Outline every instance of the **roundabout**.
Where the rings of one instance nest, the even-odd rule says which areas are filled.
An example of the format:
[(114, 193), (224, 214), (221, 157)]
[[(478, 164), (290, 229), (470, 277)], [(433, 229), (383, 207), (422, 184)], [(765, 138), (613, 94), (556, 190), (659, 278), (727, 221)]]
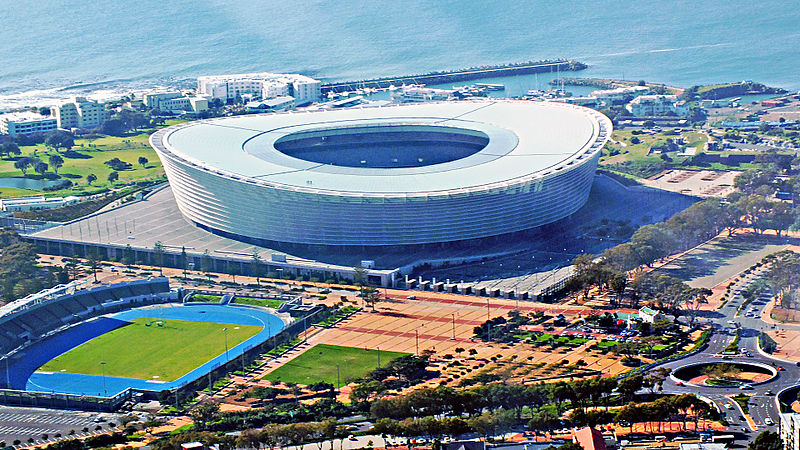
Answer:
[(671, 375), (673, 381), (695, 386), (716, 387), (720, 388), (743, 387), (767, 383), (773, 380), (778, 376), (778, 372), (773, 366), (759, 362), (731, 361), (696, 362), (676, 368)]

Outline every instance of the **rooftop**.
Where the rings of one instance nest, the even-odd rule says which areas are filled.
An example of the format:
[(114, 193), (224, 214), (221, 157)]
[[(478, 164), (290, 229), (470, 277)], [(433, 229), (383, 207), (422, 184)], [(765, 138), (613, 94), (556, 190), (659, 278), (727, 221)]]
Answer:
[(306, 81), (316, 81), (315, 79), (301, 74), (285, 74), (265, 72), (259, 72), (255, 73), (231, 74), (198, 76), (198, 81), (222, 81), (236, 79), (270, 80), (277, 79), (286, 79)]
[[(323, 192), (385, 193), (421, 193), (464, 189), (477, 185), (483, 186), (516, 182), (523, 177), (542, 177), (561, 169), (591, 153), (601, 131), (600, 115), (589, 109), (560, 103), (520, 101), (479, 101), (475, 102), (450, 102), (324, 111), (310, 111), (230, 117), (193, 122), (167, 129), (150, 139), (156, 145), (165, 146), (168, 151), (196, 165), (224, 176), (242, 177), (278, 187), (310, 189)], [(481, 151), (457, 160), (418, 167), (383, 168), (340, 167), (291, 157), (275, 150), (275, 142), (292, 134), (316, 132), (324, 142), (326, 133), (347, 133), (348, 129), (360, 128), (389, 129), (413, 132), (412, 126), (486, 134), (490, 141)]]
[(44, 116), (40, 114), (28, 111), (23, 112), (19, 112), (11, 113), (0, 115), (0, 120), (6, 120), (13, 121), (18, 123), (23, 122), (33, 122), (45, 120), (56, 120), (56, 118), (52, 116)]

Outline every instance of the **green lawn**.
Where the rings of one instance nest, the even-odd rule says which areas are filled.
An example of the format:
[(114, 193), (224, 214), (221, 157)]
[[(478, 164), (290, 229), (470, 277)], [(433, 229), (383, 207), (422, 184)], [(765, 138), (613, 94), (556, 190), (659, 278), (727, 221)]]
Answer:
[(318, 344), (265, 376), (264, 379), (275, 382), (293, 383), (307, 385), (319, 382), (327, 382), (336, 385), (337, 381), (337, 364), (339, 365), (341, 385), (345, 384), (347, 380), (353, 380), (363, 376), (378, 366), (378, 353), (380, 353), (381, 366), (385, 366), (389, 361), (402, 356), (408, 355), (407, 353), (393, 352), (322, 344)]
[(261, 298), (257, 298), (235, 297), (233, 303), (244, 304), (272, 308), (277, 310), (286, 301), (274, 299)]
[[(104, 375), (142, 379), (156, 379), (170, 381), (177, 379), (215, 357), (225, 352), (225, 328), (227, 328), (227, 344), (230, 349), (261, 331), (262, 327), (242, 325), (149, 318), (137, 318), (127, 325), (95, 338), (55, 358), (40, 368), (39, 371), (101, 375), (103, 371), (100, 361), (105, 361)], [(163, 322), (165, 326), (158, 326), (156, 321)]]
[[(53, 192), (45, 192), (32, 190), (0, 189), (0, 198), (39, 195), (72, 195), (95, 191), (100, 188), (111, 187), (136, 181), (155, 180), (163, 179), (164, 171), (156, 154), (149, 144), (149, 137), (154, 130), (148, 130), (134, 135), (123, 137), (105, 136), (93, 139), (76, 138), (72, 150), (84, 156), (79, 158), (66, 157), (63, 151), (57, 153), (64, 159), (63, 166), (58, 169), (58, 179), (69, 180), (76, 184), (70, 189)], [(57, 151), (40, 144), (38, 145), (21, 147), (22, 156), (36, 157), (49, 165), (48, 158)], [(133, 165), (130, 169), (119, 172), (119, 180), (113, 185), (106, 179), (113, 170), (104, 163), (114, 157)], [(0, 158), (0, 177), (23, 177), (22, 172), (14, 167), (16, 158)], [(98, 179), (90, 186), (85, 178), (90, 174), (94, 174)], [(149, 162), (144, 166), (137, 164), (140, 156), (147, 158)], [(44, 176), (54, 177), (53, 167), (49, 167)], [(26, 174), (41, 177), (33, 169), (29, 168)], [(184, 121), (179, 120), (169, 120), (165, 125), (173, 125)]]

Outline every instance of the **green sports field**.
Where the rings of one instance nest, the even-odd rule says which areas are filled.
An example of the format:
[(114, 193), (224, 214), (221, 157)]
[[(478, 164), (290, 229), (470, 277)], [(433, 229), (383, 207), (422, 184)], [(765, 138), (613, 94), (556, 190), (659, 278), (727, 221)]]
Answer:
[[(101, 375), (142, 379), (175, 380), (225, 352), (225, 328), (227, 328), (227, 344), (230, 349), (261, 331), (262, 327), (244, 325), (148, 318), (137, 318), (127, 325), (97, 337), (55, 358), (38, 370), (49, 372), (63, 372), (92, 375)], [(101, 361), (105, 362), (103, 369)]]
[(264, 379), (270, 381), (308, 385), (320, 382), (327, 382), (336, 385), (337, 381), (337, 364), (339, 365), (341, 385), (345, 384), (347, 380), (355, 379), (363, 376), (378, 367), (378, 353), (380, 353), (381, 366), (385, 366), (389, 361), (402, 356), (408, 355), (407, 353), (393, 352), (322, 344), (318, 344), (265, 376)]

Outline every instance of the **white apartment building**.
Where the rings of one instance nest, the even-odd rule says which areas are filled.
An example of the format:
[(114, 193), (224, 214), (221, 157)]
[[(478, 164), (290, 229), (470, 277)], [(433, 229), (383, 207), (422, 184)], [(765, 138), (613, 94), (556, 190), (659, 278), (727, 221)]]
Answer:
[(77, 128), (82, 129), (90, 129), (98, 127), (108, 118), (110, 114), (103, 104), (95, 101), (89, 100), (83, 97), (75, 97), (71, 102), (67, 102), (51, 107), (51, 114), (56, 118), (58, 128), (67, 129)]
[(649, 116), (661, 116), (670, 114), (674, 114), (678, 116), (685, 116), (688, 112), (688, 108), (685, 101), (678, 101), (677, 96), (673, 95), (642, 95), (635, 98), (624, 107), (633, 115), (638, 117)]
[(278, 74), (277, 73), (259, 73), (204, 76), (199, 77), (197, 90), (198, 94), (213, 99), (219, 99), (225, 102), (232, 101), (238, 96), (252, 100), (272, 98), (282, 96), (291, 96), (295, 98), (295, 103), (299, 105), (318, 101), (320, 97), (321, 82), (312, 78), (298, 74)]
[(784, 445), (784, 450), (800, 450), (800, 414), (794, 413), (780, 413), (779, 433)]
[(20, 112), (18, 113), (11, 113), (0, 115), (0, 134), (7, 134), (13, 136), (23, 134), (46, 133), (56, 131), (58, 127), (56, 118), (52, 116), (43, 116), (37, 113), (29, 112)]
[(637, 96), (646, 94), (650, 92), (649, 88), (645, 86), (632, 86), (628, 87), (624, 87), (606, 90), (598, 90), (590, 93), (590, 97), (594, 97), (600, 102), (607, 105), (617, 102), (626, 101)]
[(202, 97), (190, 96), (178, 91), (167, 91), (163, 92), (152, 92), (143, 95), (143, 102), (147, 107), (164, 111), (176, 111), (181, 112), (186, 111), (197, 112), (201, 112), (208, 109), (208, 99)]

